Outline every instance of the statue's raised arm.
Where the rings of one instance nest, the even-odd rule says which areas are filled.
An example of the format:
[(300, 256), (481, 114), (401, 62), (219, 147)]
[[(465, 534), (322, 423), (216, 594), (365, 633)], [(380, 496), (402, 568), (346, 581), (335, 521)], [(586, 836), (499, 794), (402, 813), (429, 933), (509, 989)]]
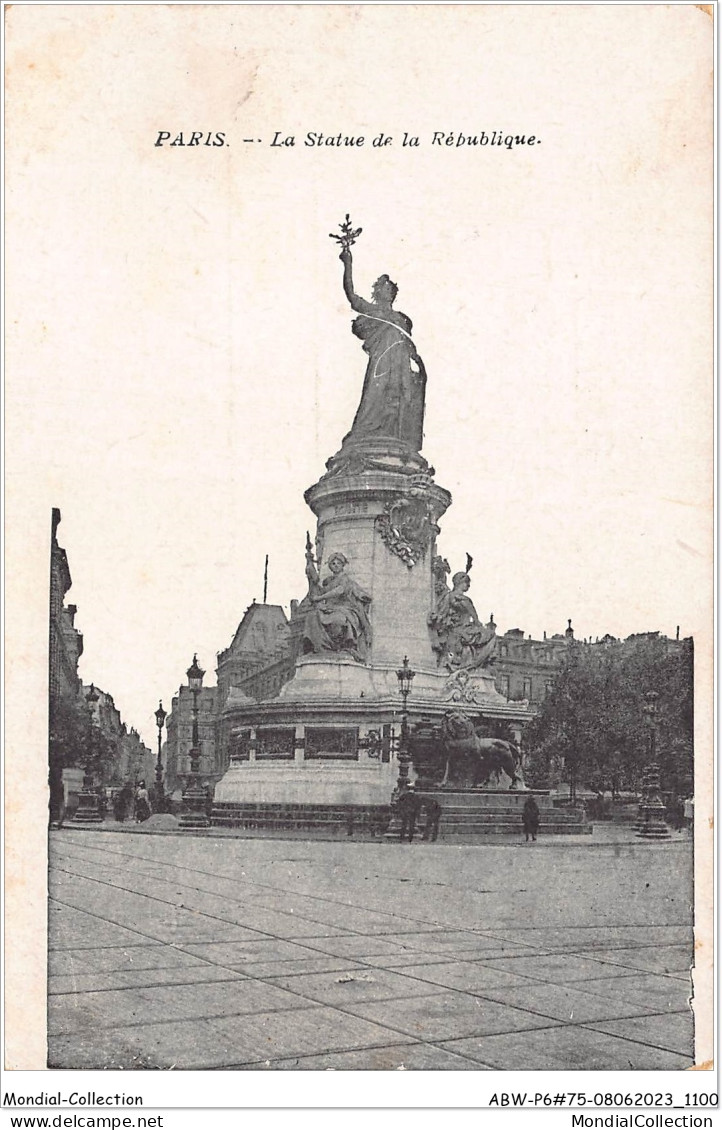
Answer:
[(353, 284), (352, 265), (352, 254), (349, 248), (344, 248), (339, 257), (344, 264), (343, 281), (343, 286), (344, 292), (353, 310), (361, 314), (371, 315), (375, 312), (373, 304), (365, 300), (355, 293)]

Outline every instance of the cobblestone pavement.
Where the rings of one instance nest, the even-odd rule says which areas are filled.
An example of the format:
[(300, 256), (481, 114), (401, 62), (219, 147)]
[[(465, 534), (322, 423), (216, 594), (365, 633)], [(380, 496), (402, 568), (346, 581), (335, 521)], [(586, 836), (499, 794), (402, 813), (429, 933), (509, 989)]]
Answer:
[(626, 831), (568, 839), (466, 846), (195, 837), (186, 835), (111, 835), (68, 827), (51, 833), (49, 936), (49, 1066), (63, 1068), (249, 1069), (602, 1070), (684, 1069), (694, 1061), (690, 997), (692, 844), (684, 835), (663, 843), (634, 842)]

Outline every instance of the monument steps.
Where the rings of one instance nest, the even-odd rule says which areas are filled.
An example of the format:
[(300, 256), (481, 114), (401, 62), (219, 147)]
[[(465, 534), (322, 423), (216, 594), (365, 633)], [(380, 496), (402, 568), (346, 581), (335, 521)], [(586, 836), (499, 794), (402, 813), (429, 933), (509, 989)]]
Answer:
[[(513, 806), (490, 803), (481, 805), (477, 803), (464, 804), (459, 802), (449, 803), (444, 803), (443, 794), (434, 794), (434, 798), (442, 805), (445, 814), (458, 813), (462, 814), (470, 812), (498, 813), (507, 815), (520, 813), (523, 805)], [(560, 808), (549, 807), (540, 809), (542, 816), (553, 814), (555, 819), (567, 819), (571, 821), (577, 821), (581, 818), (579, 811)]]
[[(439, 840), (457, 839), (471, 842), (478, 837), (492, 837), (496, 835), (523, 835), (523, 829), (520, 820), (490, 821), (470, 821), (457, 824), (446, 822), (442, 819), (440, 823)], [(574, 823), (557, 823), (553, 821), (541, 821), (536, 835), (581, 835), (592, 834), (592, 824)]]
[[(519, 827), (521, 818), (508, 812), (502, 813), (485, 812), (481, 814), (477, 812), (469, 812), (465, 813), (442, 813), (443, 826), (447, 828), (466, 827), (477, 825), (493, 826), (499, 824), (511, 824)], [(556, 828), (568, 827), (575, 828), (582, 826), (585, 822), (578, 818), (574, 819), (569, 817), (543, 816), (540, 821), (540, 827), (554, 826)]]
[[(214, 804), (211, 823), (213, 827), (329, 832), (341, 836), (359, 834), (383, 835), (387, 830), (391, 816), (391, 806), (334, 805), (301, 805), (222, 802)], [(443, 805), (439, 828), (439, 841), (472, 842), (492, 837), (523, 834), (520, 814), (502, 805), (479, 806), (478, 800), (476, 805)], [(590, 835), (593, 827), (578, 813), (549, 808), (541, 812), (538, 835)], [(417, 823), (416, 838), (422, 838), (426, 818), (423, 812)]]
[(303, 805), (223, 802), (214, 804), (211, 822), (213, 826), (225, 827), (308, 830), (314, 828), (337, 829), (349, 835), (349, 827), (354, 831), (383, 834), (389, 821), (391, 813), (390, 806)]
[[(592, 833), (592, 825), (587, 822), (584, 813), (580, 809), (555, 806), (553, 798), (544, 790), (481, 789), (457, 789), (428, 788), (420, 790), (416, 789), (420, 800), (435, 800), (440, 806), (439, 839), (447, 841), (468, 842), (500, 835), (523, 835), (522, 810), (528, 797), (533, 794), (539, 809), (539, 835), (584, 835)], [(421, 820), (422, 826), (426, 815), (422, 812)]]
[[(481, 809), (443, 809), (439, 827), (439, 835), (441, 839), (447, 839), (461, 837), (487, 837), (492, 835), (522, 834), (521, 816), (506, 809)], [(538, 834), (565, 834), (572, 835), (592, 833), (592, 825), (577, 814), (559, 812), (551, 810), (541, 813)]]

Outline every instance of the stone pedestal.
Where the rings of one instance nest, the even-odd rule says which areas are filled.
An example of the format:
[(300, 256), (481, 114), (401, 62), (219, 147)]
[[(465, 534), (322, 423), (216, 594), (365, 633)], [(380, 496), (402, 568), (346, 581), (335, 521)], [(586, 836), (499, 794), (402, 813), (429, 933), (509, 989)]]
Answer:
[(99, 797), (95, 787), (92, 773), (90, 769), (86, 769), (83, 778), (83, 786), (78, 796), (78, 806), (73, 817), (74, 821), (80, 823), (100, 823), (103, 819), (100, 809)]
[(245, 805), (388, 806), (398, 776), (397, 749), (401, 718), (401, 699), (396, 672), (406, 655), (416, 674), (408, 704), (409, 722), (440, 719), (463, 692), (465, 709), (522, 724), (528, 712), (497, 694), (491, 674), (475, 671), (460, 689), (438, 665), (427, 622), (434, 603), (432, 568), (440, 519), (451, 503), (451, 494), (433, 481), (433, 470), (423, 457), (396, 440), (381, 437), (350, 444), (328, 462), (328, 472), (304, 494), (317, 520), (316, 563), (321, 581), (328, 575), (328, 563), (335, 553), (346, 558), (345, 572), (370, 598), (368, 610), (371, 632), (362, 663), (343, 650), (298, 655), (293, 677), (273, 700), (254, 702), (232, 689), (224, 713), (237, 742), (228, 771), (216, 787), (213, 822), (228, 822), (230, 811)]
[(396, 668), (406, 653), (413, 669), (435, 671), (436, 665), (426, 621), (433, 599), (431, 567), (438, 521), (451, 503), (451, 494), (433, 482), (433, 470), (419, 454), (411, 453), (396, 441), (367, 441), (355, 445), (344, 463), (329, 461), (329, 472), (305, 493), (305, 498), (318, 520), (316, 538), (321, 566), (337, 551), (348, 559), (347, 573), (372, 596), (370, 615), (373, 634), (368, 664), (371, 668), (387, 666)]
[(74, 821), (80, 823), (97, 823), (102, 822), (103, 818), (100, 812), (98, 794), (94, 791), (88, 790), (84, 790), (78, 794), (78, 806), (73, 817)]
[(642, 799), (639, 808), (635, 829), (637, 836), (647, 839), (661, 840), (670, 838), (671, 833), (666, 821), (666, 808), (662, 799), (659, 774), (659, 766), (654, 762), (645, 767), (642, 790)]
[(183, 793), (183, 807), (180, 818), (179, 827), (183, 829), (192, 829), (208, 827), (211, 823), (207, 811), (207, 796), (205, 790), (195, 781)]

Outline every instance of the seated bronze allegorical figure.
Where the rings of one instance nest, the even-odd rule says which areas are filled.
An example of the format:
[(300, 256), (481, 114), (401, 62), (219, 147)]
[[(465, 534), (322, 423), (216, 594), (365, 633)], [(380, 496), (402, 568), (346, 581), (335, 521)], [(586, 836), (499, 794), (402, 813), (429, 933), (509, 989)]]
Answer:
[(434, 558), (433, 567), (435, 579), (435, 607), (428, 617), (433, 649), (436, 653), (439, 666), (445, 666), (450, 672), (461, 668), (470, 670), (486, 668), (495, 661), (497, 644), (494, 624), (485, 625), (480, 621), (473, 602), (467, 593), (471, 583), (469, 575), (472, 559), (467, 554), (467, 569), (453, 575), (451, 590), (446, 583), (444, 574), (448, 569), (448, 564), (440, 558)]
[(344, 554), (337, 552), (331, 554), (327, 565), (331, 574), (321, 581), (315, 564), (309, 538), (306, 553), (306, 574), (309, 581), (308, 608), (304, 621), (302, 649), (304, 654), (344, 653), (358, 662), (365, 662), (371, 642), (371, 627), (368, 611), (372, 599), (345, 571), (348, 561)]

